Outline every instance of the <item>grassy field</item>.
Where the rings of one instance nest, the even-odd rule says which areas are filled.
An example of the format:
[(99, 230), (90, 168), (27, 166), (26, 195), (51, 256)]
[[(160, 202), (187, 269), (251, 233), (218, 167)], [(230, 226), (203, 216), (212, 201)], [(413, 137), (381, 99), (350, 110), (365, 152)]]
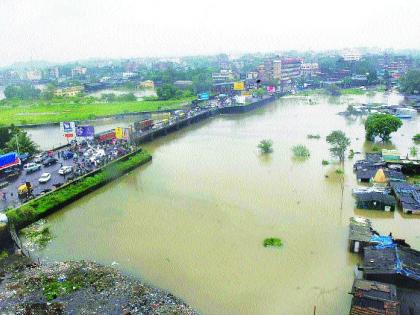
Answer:
[(144, 164), (152, 159), (151, 155), (146, 151), (142, 150), (125, 159), (117, 160), (109, 164), (97, 173), (83, 177), (79, 180), (64, 186), (39, 198), (30, 201), (17, 208), (9, 210), (6, 213), (10, 223), (14, 224), (18, 228), (24, 227), (34, 222), (50, 213), (75, 200), (100, 187), (108, 182), (137, 167)]
[(66, 101), (65, 100), (52, 102), (40, 101), (23, 101), (17, 100), (0, 102), (0, 125), (9, 125), (13, 123), (17, 125), (50, 123), (52, 122), (90, 120), (101, 116), (121, 114), (132, 112), (136, 112), (151, 111), (180, 108), (190, 102), (195, 97), (190, 97), (179, 100), (157, 101), (144, 101), (124, 102), (102, 103), (95, 102), (90, 103), (82, 101), (78, 103)]

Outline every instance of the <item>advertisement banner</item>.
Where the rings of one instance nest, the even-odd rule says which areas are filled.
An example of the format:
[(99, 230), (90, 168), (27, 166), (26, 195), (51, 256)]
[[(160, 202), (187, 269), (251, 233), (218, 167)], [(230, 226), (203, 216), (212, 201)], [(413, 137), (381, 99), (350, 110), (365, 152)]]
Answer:
[(119, 127), (116, 127), (115, 130), (115, 138), (118, 139), (123, 139), (124, 131), (123, 133), (123, 128)]
[(94, 126), (77, 126), (76, 129), (76, 136), (79, 137), (93, 137), (94, 135)]
[(275, 93), (276, 89), (275, 90), (275, 86), (267, 86), (267, 92), (270, 93)]
[(130, 130), (131, 132), (130, 128), (124, 128), (123, 131), (123, 139), (129, 141), (130, 139)]
[(75, 137), (75, 123), (73, 122), (60, 122), (60, 130), (64, 137), (68, 139), (68, 138), (72, 138)]
[(239, 91), (245, 90), (244, 89), (244, 82), (234, 82), (234, 87), (233, 85), (234, 90)]

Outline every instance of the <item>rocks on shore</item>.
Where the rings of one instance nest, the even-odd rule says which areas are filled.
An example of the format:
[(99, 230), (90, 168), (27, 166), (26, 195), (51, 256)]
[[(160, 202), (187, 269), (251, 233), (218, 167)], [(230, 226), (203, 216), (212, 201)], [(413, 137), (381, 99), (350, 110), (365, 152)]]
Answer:
[(82, 261), (73, 262), (62, 262), (50, 264), (37, 264), (24, 257), (13, 255), (0, 261), (0, 306), (1, 314), (120, 314), (181, 315), (198, 315), (198, 313), (179, 299), (169, 293), (152, 287), (122, 274), (113, 268), (95, 263)]

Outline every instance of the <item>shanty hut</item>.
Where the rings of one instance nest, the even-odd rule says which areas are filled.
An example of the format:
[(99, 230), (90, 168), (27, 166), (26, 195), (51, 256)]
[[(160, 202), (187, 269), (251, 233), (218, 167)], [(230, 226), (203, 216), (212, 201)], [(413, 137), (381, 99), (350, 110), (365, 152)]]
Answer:
[(395, 198), (391, 195), (385, 194), (381, 192), (374, 191), (356, 195), (356, 202), (357, 208), (364, 209), (377, 210), (390, 211), (394, 211), (396, 206), (396, 202)]
[(402, 287), (416, 289), (420, 289), (420, 252), (410, 248), (393, 244), (391, 245), (366, 247), (364, 251), (364, 257), (363, 268), (364, 278), (368, 280), (377, 281), (394, 284)]
[(351, 306), (350, 315), (400, 315), (400, 304), (397, 298), (397, 290), (395, 285), (371, 281), (359, 279), (355, 279), (353, 285), (351, 293), (353, 296)]
[(350, 217), (349, 234), (349, 248), (351, 252), (358, 253), (363, 251), (364, 247), (372, 245), (370, 241), (374, 233), (371, 226), (371, 222), (369, 219), (360, 217)]
[(390, 184), (392, 191), (396, 197), (404, 213), (420, 214), (420, 185), (415, 185), (404, 182), (394, 182), (393, 180)]

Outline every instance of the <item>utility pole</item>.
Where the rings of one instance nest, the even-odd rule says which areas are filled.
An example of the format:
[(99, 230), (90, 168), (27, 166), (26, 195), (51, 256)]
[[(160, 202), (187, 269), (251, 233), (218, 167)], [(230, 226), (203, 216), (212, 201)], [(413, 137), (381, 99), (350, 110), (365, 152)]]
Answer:
[(17, 152), (19, 155), (19, 149), (18, 136), (19, 135), (15, 134), (17, 148)]

